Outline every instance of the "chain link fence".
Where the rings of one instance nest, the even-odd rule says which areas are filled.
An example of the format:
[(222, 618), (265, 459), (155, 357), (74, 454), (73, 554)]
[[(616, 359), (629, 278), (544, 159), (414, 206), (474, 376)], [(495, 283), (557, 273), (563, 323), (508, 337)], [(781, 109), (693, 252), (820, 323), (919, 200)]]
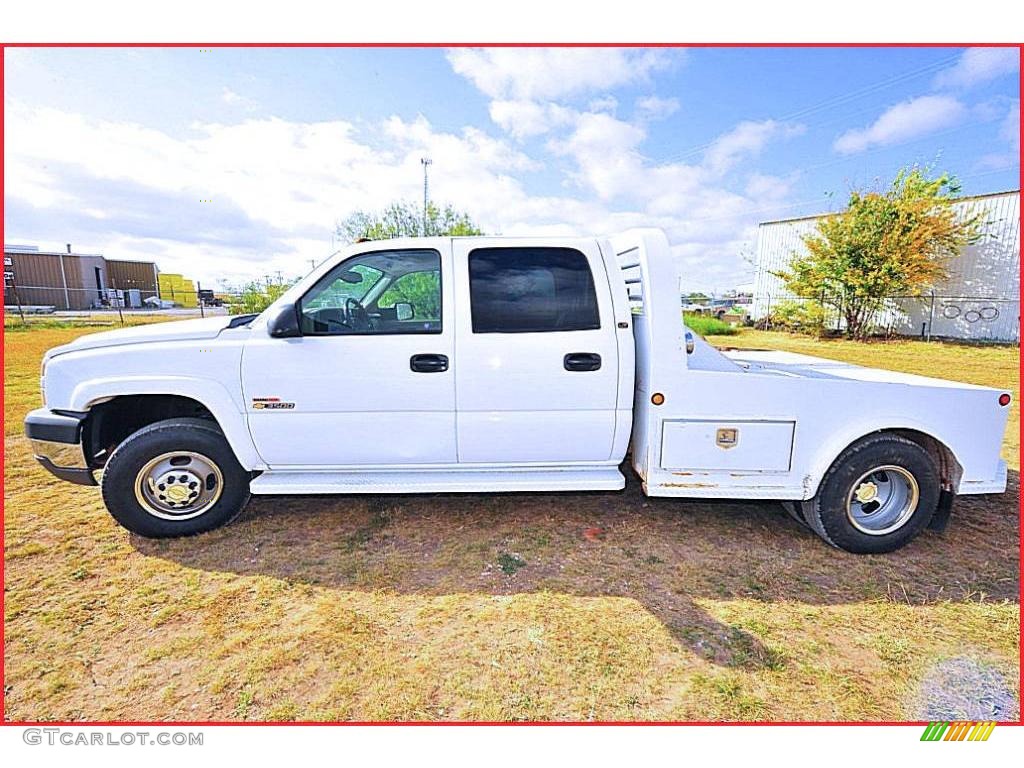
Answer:
[[(240, 292), (205, 290), (200, 286), (191, 291), (172, 288), (158, 291), (132, 288), (70, 288), (19, 284), (5, 279), (4, 290), (5, 315), (14, 315), (24, 320), (32, 316), (80, 316), (101, 313), (115, 315), (123, 325), (133, 317), (155, 312), (204, 316), (211, 314), (237, 314), (258, 309), (248, 306), (251, 300)], [(888, 296), (870, 323), (873, 334), (884, 336), (1020, 343), (1020, 298), (995, 296), (958, 296), (930, 293), (917, 296)], [(784, 294), (755, 296), (753, 303), (736, 305), (758, 329), (814, 330), (819, 328), (825, 332), (843, 333), (846, 326), (841, 302), (824, 297), (809, 299)]]
[(201, 317), (219, 314), (237, 314), (245, 311), (245, 300), (241, 292), (205, 290), (198, 286), (195, 290), (184, 290), (173, 287), (157, 291), (139, 288), (82, 288), (24, 285), (5, 279), (4, 288), (4, 304), (5, 316), (14, 316), (26, 322), (33, 317), (53, 317), (60, 318), (90, 316), (98, 314), (115, 316), (123, 325), (132, 317), (155, 313), (180, 314)]
[[(926, 340), (939, 339), (1020, 343), (1020, 297), (945, 295), (931, 292), (923, 295), (888, 296), (881, 300), (881, 307), (868, 321), (872, 335), (914, 337)], [(756, 296), (751, 309), (751, 319), (756, 327), (766, 329), (779, 328), (795, 330), (810, 330), (819, 326), (824, 332), (843, 333), (846, 328), (843, 302), (824, 296), (815, 299), (795, 297), (789, 294), (777, 296), (767, 295)]]

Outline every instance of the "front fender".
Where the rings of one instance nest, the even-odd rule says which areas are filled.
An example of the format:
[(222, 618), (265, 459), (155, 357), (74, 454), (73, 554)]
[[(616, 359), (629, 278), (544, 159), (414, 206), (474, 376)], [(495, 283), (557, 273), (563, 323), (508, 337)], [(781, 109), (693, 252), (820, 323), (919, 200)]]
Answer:
[(256, 451), (246, 424), (246, 415), (240, 411), (229, 391), (217, 380), (194, 377), (162, 375), (158, 377), (134, 376), (124, 376), (95, 378), (79, 382), (73, 388), (68, 409), (82, 412), (101, 402), (118, 396), (139, 395), (176, 395), (190, 398), (200, 403), (210, 411), (216, 420), (242, 467), (249, 470), (266, 468)]

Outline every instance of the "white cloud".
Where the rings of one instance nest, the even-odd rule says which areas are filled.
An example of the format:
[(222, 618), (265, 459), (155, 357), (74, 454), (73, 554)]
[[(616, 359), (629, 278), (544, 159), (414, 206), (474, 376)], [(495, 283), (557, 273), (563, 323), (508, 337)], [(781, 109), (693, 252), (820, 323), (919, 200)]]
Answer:
[(491, 119), (504, 130), (515, 138), (520, 139), (545, 133), (557, 126), (565, 125), (571, 122), (575, 114), (572, 110), (552, 102), (540, 103), (527, 100), (495, 100), (490, 103), (489, 112)]
[(254, 100), (241, 95), (226, 86), (222, 87), (221, 101), (229, 106), (241, 108), (249, 112), (254, 112), (259, 108), (259, 104)]
[(635, 112), (638, 120), (655, 120), (662, 119), (671, 115), (678, 111), (680, 107), (680, 103), (678, 99), (673, 97), (665, 98), (652, 95), (637, 99), (635, 106)]
[(754, 249), (758, 217), (773, 207), (786, 207), (795, 177), (781, 178), (751, 174), (742, 193), (722, 185), (721, 173), (760, 151), (769, 141), (780, 140), (799, 133), (803, 127), (771, 121), (742, 123), (718, 138), (700, 164), (671, 163), (654, 164), (639, 151), (646, 134), (642, 126), (628, 123), (603, 113), (579, 114), (575, 129), (565, 141), (549, 141), (550, 149), (575, 161), (572, 178), (584, 193), (594, 193), (607, 209), (602, 232), (633, 226), (657, 226), (665, 229), (684, 268), (684, 281), (689, 288), (727, 287), (747, 280), (747, 266), (740, 254)]
[(999, 134), (1000, 138), (1007, 142), (1015, 152), (1019, 152), (1021, 142), (1020, 129), (1020, 106), (1019, 101), (1014, 101), (1010, 107), (1001, 125)]
[(794, 184), (798, 178), (799, 174), (795, 173), (785, 177), (755, 173), (749, 177), (744, 190), (745, 194), (757, 202), (760, 207), (765, 203), (777, 202), (788, 197)]
[[(303, 122), (267, 117), (192, 124), (183, 136), (115, 120), (88, 118), (72, 112), (8, 103), (5, 164), (8, 236), (30, 242), (68, 242), (115, 258), (152, 258), (165, 270), (183, 272), (207, 285), (248, 280), (274, 270), (297, 276), (327, 254), (334, 222), (357, 209), (378, 209), (397, 198), (418, 200), (422, 189), (421, 156), (431, 156), (431, 196), (467, 211), (488, 232), (512, 235), (583, 235), (608, 233), (635, 226), (662, 226), (689, 270), (688, 285), (700, 288), (728, 287), (740, 265), (739, 252), (752, 247), (758, 213), (768, 195), (785, 205), (786, 185), (739, 171), (769, 141), (788, 136), (797, 128), (776, 123), (744, 123), (720, 137), (704, 159), (693, 163), (654, 163), (642, 154), (648, 122), (678, 110), (676, 100), (653, 95), (635, 101), (631, 122), (615, 116), (618, 104), (607, 97), (608, 83), (579, 85), (595, 81), (579, 75), (569, 90), (507, 82), (503, 97), (490, 100), (491, 118), (511, 139), (473, 127), (440, 132), (425, 118), (392, 117), (364, 127), (342, 120)], [(565, 192), (528, 193), (530, 175), (542, 169), (562, 176)], [(561, 94), (597, 91), (586, 112), (542, 95), (556, 90)], [(655, 66), (631, 51), (617, 60), (637, 65), (626, 78), (633, 82)], [(513, 140), (550, 133), (546, 143), (526, 145)], [(731, 170), (739, 191), (725, 187), (721, 173)], [(245, 97), (223, 91), (226, 104)], [(214, 199), (212, 207), (198, 206), (199, 199)], [(707, 262), (696, 268), (699, 253)]]
[(593, 112), (606, 112), (614, 114), (618, 108), (618, 101), (613, 95), (606, 95), (599, 98), (591, 100), (587, 106), (587, 110)]
[[(771, 141), (799, 134), (804, 127), (775, 121), (743, 122), (713, 141), (700, 163), (653, 163), (642, 154), (648, 123), (670, 116), (680, 109), (678, 98), (652, 94), (635, 99), (632, 122), (617, 118), (618, 100), (607, 92), (619, 86), (648, 81), (653, 73), (672, 65), (665, 52), (612, 49), (490, 49), (450, 51), (448, 57), (452, 67), (491, 99), (490, 116), (507, 134), (519, 140), (551, 133), (544, 148), (570, 163), (565, 182), (583, 200), (526, 198), (505, 204), (505, 218), (519, 217), (501, 227), (505, 234), (578, 234), (582, 232), (610, 232), (634, 226), (660, 226), (666, 230), (677, 255), (702, 253), (709, 263), (689, 274), (690, 285), (727, 285), (743, 270), (738, 253), (752, 249), (757, 221), (752, 211), (785, 199), (790, 193), (791, 181), (766, 177), (752, 178), (743, 194), (722, 185), (722, 176), (758, 154)], [(582, 108), (567, 101), (589, 92), (601, 93)]]
[(642, 161), (638, 148), (645, 137), (643, 129), (602, 112), (588, 112), (577, 115), (573, 132), (566, 140), (548, 142), (549, 149), (558, 154), (570, 156), (575, 160), (577, 167), (574, 177), (577, 182), (593, 191), (601, 200), (609, 200), (617, 196), (633, 192)]
[(769, 141), (779, 138), (787, 138), (801, 134), (805, 130), (803, 125), (782, 123), (773, 120), (743, 121), (730, 131), (717, 138), (705, 152), (704, 163), (710, 171), (720, 174), (733, 167), (744, 158), (758, 155)]
[(997, 151), (986, 154), (979, 160), (978, 167), (982, 169), (999, 170), (1009, 169), (1019, 165), (1021, 141), (1020, 128), (1020, 103), (1015, 100), (1011, 104), (1000, 125), (998, 136), (1000, 143)]
[(669, 68), (683, 53), (679, 50), (629, 48), (458, 48), (447, 51), (447, 57), (455, 72), (470, 80), (477, 88), (492, 99), (551, 100), (596, 90), (607, 90), (632, 83), (645, 81), (652, 73)]
[(1016, 73), (1019, 67), (1019, 52), (1017, 48), (1001, 47), (977, 47), (966, 49), (955, 64), (951, 67), (938, 73), (934, 80), (934, 88), (968, 88), (998, 77)]
[(841, 154), (850, 154), (863, 151), (873, 146), (885, 146), (923, 136), (950, 126), (965, 116), (966, 109), (961, 102), (950, 96), (931, 95), (915, 98), (890, 107), (872, 124), (862, 129), (852, 129), (841, 135), (834, 143), (834, 149)]
[[(228, 124), (195, 124), (189, 137), (179, 138), (134, 124), (88, 118), (59, 110), (29, 107), (8, 101), (5, 125), (5, 211), (8, 236), (33, 241), (72, 241), (115, 258), (158, 258), (161, 269), (187, 272), (211, 285), (216, 278), (239, 279), (275, 268), (290, 274), (304, 273), (310, 259), (326, 256), (334, 221), (358, 209), (380, 208), (396, 198), (417, 199), (423, 187), (419, 158), (428, 153), (434, 159), (433, 196), (470, 211), (490, 231), (497, 231), (527, 198), (514, 174), (536, 170), (538, 164), (508, 144), (472, 127), (457, 133), (438, 132), (422, 117), (409, 121), (394, 116), (376, 128), (372, 144), (361, 139), (355, 126), (343, 121), (304, 123), (271, 118)], [(102, 220), (83, 212), (102, 209), (107, 215)]]

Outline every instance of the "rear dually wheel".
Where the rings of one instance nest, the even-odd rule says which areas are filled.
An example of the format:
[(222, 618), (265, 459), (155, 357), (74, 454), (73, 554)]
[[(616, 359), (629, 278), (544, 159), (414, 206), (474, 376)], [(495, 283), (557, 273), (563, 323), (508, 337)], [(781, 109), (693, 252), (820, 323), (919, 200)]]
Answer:
[(937, 508), (941, 490), (939, 474), (931, 455), (919, 444), (898, 435), (883, 433), (863, 439), (847, 448), (835, 461), (823, 478), (816, 496), (810, 500), (798, 503), (806, 524), (827, 542), (841, 549), (857, 554), (890, 552), (907, 544), (928, 525)]

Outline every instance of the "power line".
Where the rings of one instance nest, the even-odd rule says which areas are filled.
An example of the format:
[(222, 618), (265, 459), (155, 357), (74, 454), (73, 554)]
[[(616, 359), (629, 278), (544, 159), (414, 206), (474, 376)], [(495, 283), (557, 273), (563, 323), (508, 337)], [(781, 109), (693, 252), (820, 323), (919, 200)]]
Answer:
[[(898, 147), (921, 142), (958, 132), (988, 122), (984, 120), (980, 120), (962, 124), (956, 127), (943, 131), (913, 138), (879, 147), (861, 153), (856, 157), (841, 157), (814, 164), (800, 167), (801, 172), (819, 169), (872, 156)], [(729, 219), (744, 215), (791, 209), (810, 204), (821, 202), (821, 197), (800, 201), (746, 210), (737, 214), (728, 214), (705, 217), (684, 219), (685, 223), (712, 221)], [(1007, 168), (969, 175), (965, 177), (958, 177), (960, 181), (977, 178), (997, 173), (1007, 172)]]
[[(773, 119), (779, 122), (785, 122), (812, 115), (827, 109), (845, 104), (870, 94), (943, 68), (959, 58), (958, 54), (925, 66), (884, 79), (847, 93), (832, 97)], [(678, 153), (671, 154), (656, 161), (660, 164), (670, 163), (690, 158), (701, 153), (715, 144), (717, 138)], [(809, 127), (814, 128), (822, 126), (817, 124)]]

